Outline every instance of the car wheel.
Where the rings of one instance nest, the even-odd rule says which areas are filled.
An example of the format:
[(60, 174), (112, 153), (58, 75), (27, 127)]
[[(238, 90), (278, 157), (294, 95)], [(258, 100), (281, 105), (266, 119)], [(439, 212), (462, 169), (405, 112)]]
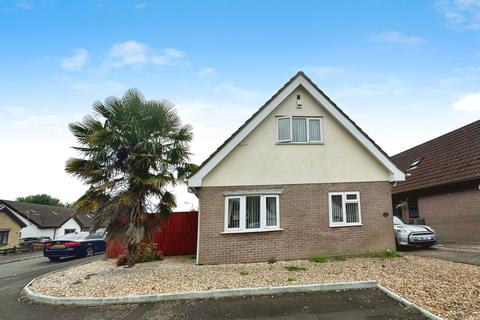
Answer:
[(61, 258), (57, 257), (48, 257), (49, 260), (53, 262), (57, 261)]
[(401, 247), (396, 237), (395, 240), (395, 246), (397, 251), (401, 249)]
[(85, 252), (85, 256), (88, 257), (90, 257), (94, 255), (94, 251), (93, 247), (88, 247)]

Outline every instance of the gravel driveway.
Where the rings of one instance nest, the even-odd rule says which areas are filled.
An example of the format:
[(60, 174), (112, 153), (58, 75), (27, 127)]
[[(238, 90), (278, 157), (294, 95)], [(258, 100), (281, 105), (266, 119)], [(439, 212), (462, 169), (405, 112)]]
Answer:
[(171, 258), (158, 262), (139, 264), (131, 268), (116, 267), (114, 261), (98, 261), (51, 274), (33, 283), (32, 290), (39, 293), (55, 296), (93, 296), (97, 297), (150, 294), (230, 288), (273, 286), (366, 280), (376, 280), (384, 286), (422, 307), (446, 319), (459, 319), (463, 320), (480, 319), (480, 267), (421, 257), (406, 256), (388, 259), (370, 258), (350, 258), (345, 261), (318, 263), (303, 260), (298, 261), (277, 262), (272, 264), (264, 263), (196, 266), (193, 259), (185, 258)]

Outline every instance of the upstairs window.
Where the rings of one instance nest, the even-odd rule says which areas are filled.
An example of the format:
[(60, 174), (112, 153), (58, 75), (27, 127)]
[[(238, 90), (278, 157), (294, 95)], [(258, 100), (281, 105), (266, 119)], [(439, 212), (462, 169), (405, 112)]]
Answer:
[(300, 117), (286, 116), (277, 118), (277, 141), (280, 143), (323, 143), (323, 119), (319, 117)]

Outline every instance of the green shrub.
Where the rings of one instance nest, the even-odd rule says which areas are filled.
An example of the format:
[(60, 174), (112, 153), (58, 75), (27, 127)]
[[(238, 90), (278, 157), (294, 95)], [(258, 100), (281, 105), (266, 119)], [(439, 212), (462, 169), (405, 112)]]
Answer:
[(313, 258), (313, 261), (317, 263), (324, 263), (328, 260), (323, 256), (317, 256)]
[(152, 262), (158, 260), (163, 260), (163, 256), (161, 252), (156, 248), (156, 244), (148, 243), (141, 243), (138, 248), (137, 256), (133, 257), (130, 257), (125, 253), (117, 258), (117, 263), (116, 261), (117, 266), (123, 266), (134, 265), (128, 260), (133, 258), (133, 263), (139, 263)]
[(277, 259), (274, 257), (270, 257), (267, 262), (270, 264), (273, 264), (277, 262)]
[(346, 257), (342, 256), (336, 256), (331, 260), (336, 261), (346, 261)]
[(249, 274), (250, 273), (246, 271), (242, 271), (241, 270), (240, 275), (245, 276)]
[(296, 281), (298, 280), (294, 277), (289, 277), (287, 278), (288, 282), (290, 282)]
[(288, 265), (290, 266), (285, 266), (285, 270), (286, 269), (289, 271), (304, 271), (308, 270), (304, 267), (302, 266)]

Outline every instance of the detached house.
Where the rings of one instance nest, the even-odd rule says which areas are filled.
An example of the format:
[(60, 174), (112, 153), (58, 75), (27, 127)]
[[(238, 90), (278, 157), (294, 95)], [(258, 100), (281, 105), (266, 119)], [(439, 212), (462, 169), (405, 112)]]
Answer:
[(4, 206), (0, 204), (0, 250), (8, 249), (18, 247), (19, 243), (20, 233), (21, 228), (26, 227), (26, 225)]
[(382, 251), (395, 248), (392, 217), (391, 189), (394, 182), (405, 180), (404, 173), (398, 169), (388, 156), (332, 101), (303, 73), (299, 72), (291, 79), (207, 159), (188, 179), (189, 189), (199, 197), (199, 213), (197, 251), (197, 263), (202, 264), (264, 261), (272, 257), (279, 259), (291, 259), (310, 258), (317, 255), (340, 255)]
[(393, 202), (396, 214), (405, 218), (427, 224), (435, 229), (441, 241), (446, 242), (453, 241), (480, 242), (480, 120), (470, 124), (436, 138), (393, 156), (393, 160), (406, 174), (406, 181), (397, 183), (393, 190)]
[[(20, 233), (20, 238), (31, 237), (49, 237), (53, 239), (58, 236), (63, 235), (67, 233), (78, 232), (84, 229), (83, 225), (87, 223), (83, 217), (79, 219), (75, 214), (75, 209), (69, 208), (46, 205), (4, 200), (0, 200), (0, 207), (3, 211), (7, 212), (18, 220), (23, 223)], [(0, 229), (3, 227), (0, 223)]]

